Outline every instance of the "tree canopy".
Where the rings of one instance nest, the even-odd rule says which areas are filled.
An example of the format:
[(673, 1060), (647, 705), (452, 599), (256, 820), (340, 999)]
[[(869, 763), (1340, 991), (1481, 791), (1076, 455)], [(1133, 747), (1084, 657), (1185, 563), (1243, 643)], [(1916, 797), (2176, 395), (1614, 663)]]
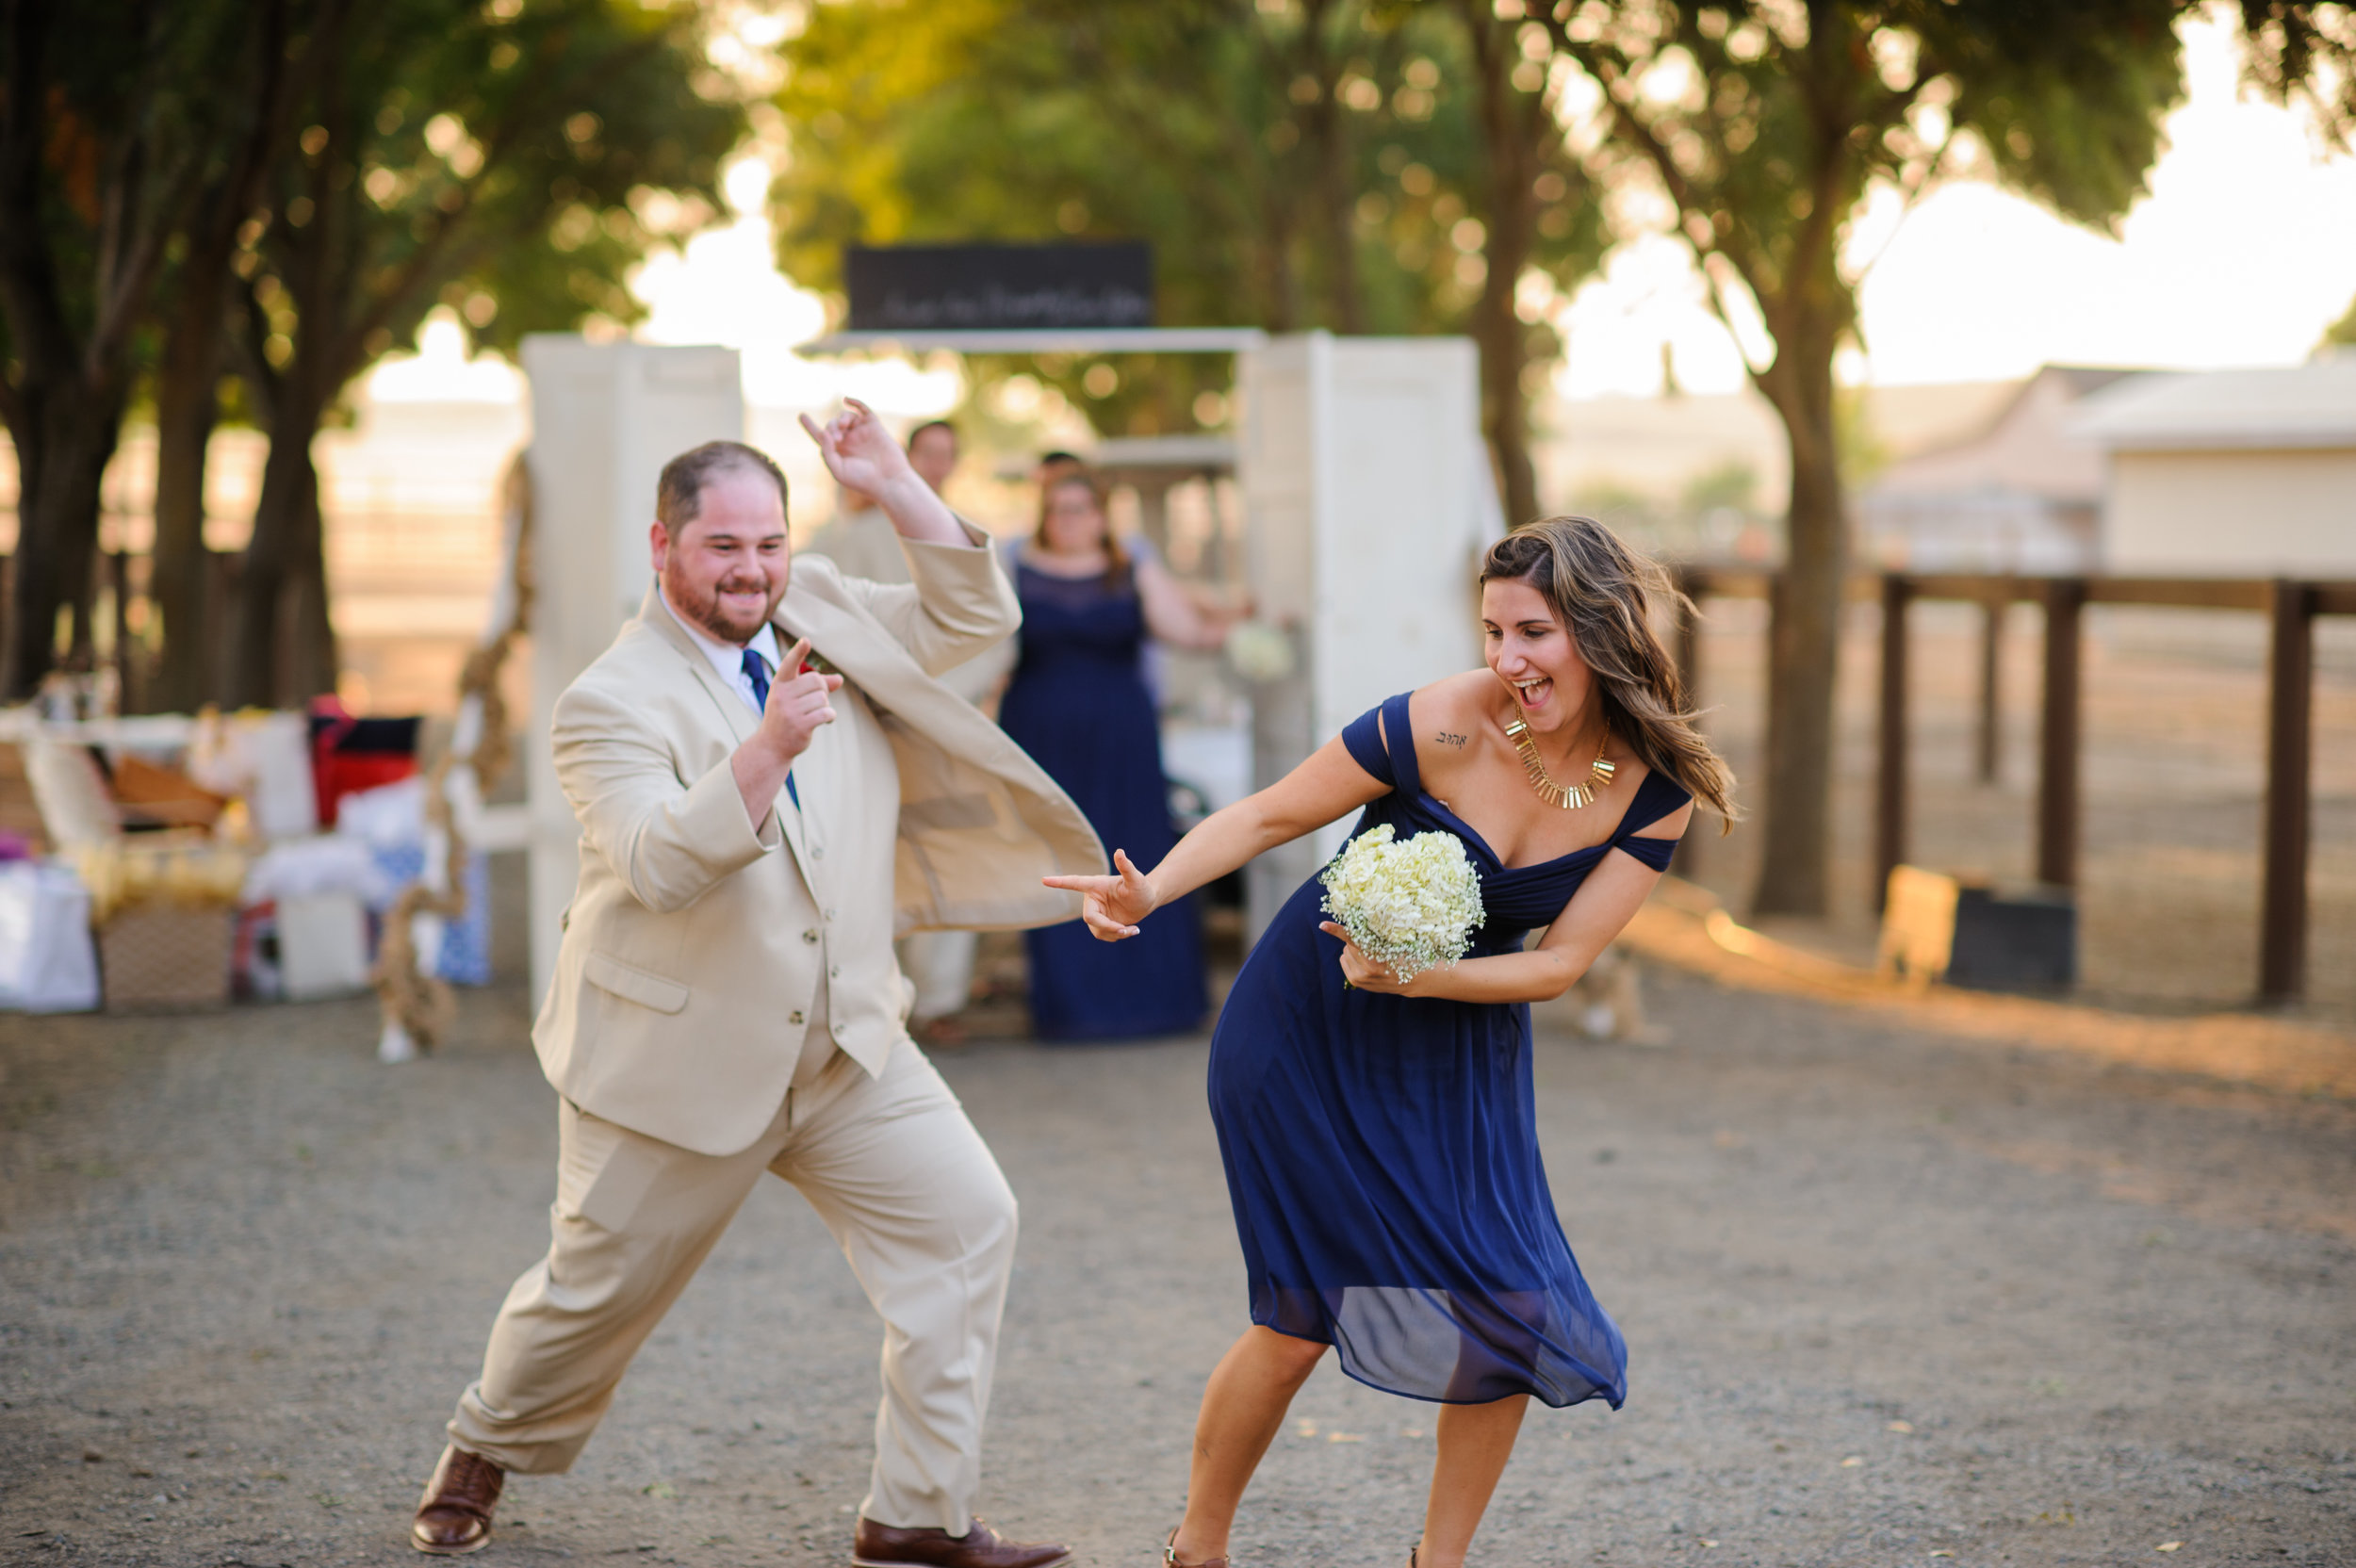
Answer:
[[(172, 694), (284, 702), (333, 688), (334, 666), (309, 443), (352, 380), (383, 353), (408, 343), (437, 303), (456, 309), (481, 344), (511, 352), (523, 335), (604, 318), (618, 329), (639, 313), (623, 279), (648, 248), (693, 231), (716, 211), (719, 164), (746, 128), (738, 89), (704, 57), (705, 14), (694, 4), (618, 0), (115, 0), (68, 8), (24, 0), (8, 8), (6, 114), (0, 127), (0, 283), (10, 375), (2, 400), (25, 475), (10, 678), (21, 691), (48, 665), (55, 609), (86, 594), (98, 481), (137, 377), (153, 369), (162, 440), (156, 564), (168, 634), (201, 629), (203, 454), (224, 351), (271, 443), (253, 538), (242, 565), (225, 694), (183, 680)], [(74, 440), (43, 436), (45, 409), (69, 403)], [(72, 371), (104, 366), (104, 384)]]
[[(980, 238), (1142, 237), (1153, 244), (1162, 322), (1406, 334), (1464, 331), (1484, 291), (1494, 201), (1474, 38), (1464, 18), (1490, 24), (1480, 8), (1316, 0), (1275, 8), (1241, 0), (943, 0), (924, 9), (820, 6), (789, 51), (780, 98), (793, 155), (774, 192), (782, 268), (802, 283), (837, 287), (843, 246)], [(1601, 240), (1582, 171), (1550, 117), (1525, 114), (1501, 123), (1536, 143), (1519, 172), (1535, 205), (1522, 264), (1500, 282), (1508, 297), (1524, 270), (1568, 288), (1594, 265)], [(1225, 388), (1230, 369), (1218, 360), (1110, 361), (1077, 359), (1044, 368), (1107, 434), (1194, 429), (1200, 393)], [(1514, 318), (1513, 373), (1561, 352), (1549, 327)], [(1535, 104), (1545, 99), (1544, 72), (1506, 61), (1497, 73), (1500, 91)], [(1015, 367), (977, 365), (983, 382)]]

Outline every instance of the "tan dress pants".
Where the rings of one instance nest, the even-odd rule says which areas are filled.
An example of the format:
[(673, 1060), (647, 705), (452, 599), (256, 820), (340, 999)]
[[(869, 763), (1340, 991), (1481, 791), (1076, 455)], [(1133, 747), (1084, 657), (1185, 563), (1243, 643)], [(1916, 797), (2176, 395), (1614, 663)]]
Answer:
[(512, 1287), (493, 1328), (481, 1379), (466, 1391), (447, 1429), (456, 1446), (515, 1473), (558, 1473), (570, 1467), (608, 1407), (632, 1357), (692, 1277), (764, 1169), (796, 1185), (832, 1233), (886, 1326), (876, 1456), (862, 1515), (884, 1526), (967, 1530), (978, 1484), (980, 1440), (1017, 1230), (1017, 1203), (993, 1157), (932, 1065), (904, 1038), (875, 1079), (839, 1052), (807, 1086), (792, 1089), (772, 1126), (745, 1152), (722, 1157), (700, 1155), (630, 1131), (561, 1102), (561, 1153), (550, 1251)]

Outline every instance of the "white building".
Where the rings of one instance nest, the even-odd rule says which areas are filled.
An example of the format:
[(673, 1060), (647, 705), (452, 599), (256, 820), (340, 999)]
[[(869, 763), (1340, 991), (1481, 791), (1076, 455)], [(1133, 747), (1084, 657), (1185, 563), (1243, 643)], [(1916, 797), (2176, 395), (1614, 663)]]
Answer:
[(2024, 383), (1973, 433), (1901, 459), (1883, 469), (1857, 498), (1855, 509), (1866, 557), (1880, 565), (1919, 572), (2066, 575), (2094, 571), (2101, 561), (2100, 516), (2104, 485), (2103, 452), (2071, 428), (2083, 400), (2143, 378), (2143, 371), (2047, 365)]
[(2297, 367), (2151, 376), (2088, 398), (2075, 427), (2106, 458), (2102, 535), (2102, 569), (2123, 575), (2356, 577), (2356, 352), (2342, 351)]

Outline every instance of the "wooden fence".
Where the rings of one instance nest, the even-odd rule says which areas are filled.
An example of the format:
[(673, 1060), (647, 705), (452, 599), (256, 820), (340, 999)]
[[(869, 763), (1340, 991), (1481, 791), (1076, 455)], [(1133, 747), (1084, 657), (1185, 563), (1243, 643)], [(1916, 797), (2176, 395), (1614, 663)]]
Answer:
[[(2016, 601), (2038, 604), (2044, 611), (2042, 689), (2035, 819), (2037, 877), (2055, 887), (2075, 888), (2080, 856), (2083, 611), (2097, 604), (2252, 612), (2269, 616), (2266, 769), (2264, 809), (2258, 999), (2268, 1004), (2295, 1002), (2305, 992), (2308, 937), (2315, 617), (2356, 613), (2356, 580), (1892, 574), (1851, 580), (1850, 600), (1878, 599), (1882, 612), (1873, 868), (1876, 908), (1891, 869), (1906, 860), (1909, 840), (1908, 607), (1920, 600), (1963, 601), (1982, 606), (1976, 762), (1981, 779), (1993, 780), (2000, 758), (1999, 649), (2005, 610)], [(1776, 575), (1772, 569), (1686, 566), (1676, 574), (1688, 597), (1774, 598)], [(1697, 628), (1687, 617), (1678, 628), (1677, 656), (1690, 684), (1698, 675)]]

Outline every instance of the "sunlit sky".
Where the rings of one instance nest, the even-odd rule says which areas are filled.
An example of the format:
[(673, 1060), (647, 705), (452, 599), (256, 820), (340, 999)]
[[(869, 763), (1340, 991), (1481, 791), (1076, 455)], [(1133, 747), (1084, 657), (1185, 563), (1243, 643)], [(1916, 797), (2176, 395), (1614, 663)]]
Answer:
[[(2188, 100), (2167, 122), (2168, 148), (2117, 239), (2070, 225), (2026, 200), (1980, 184), (1948, 185), (1903, 213), (1894, 198), (1875, 204), (1854, 228), (1852, 260), (1871, 262), (1860, 299), (1867, 352), (1843, 364), (1844, 379), (1888, 384), (2018, 378), (2049, 362), (2199, 368), (2297, 363), (2356, 294), (2356, 156), (2322, 157), (2301, 118), (2239, 93), (2233, 32), (2221, 20), (2186, 25)], [(760, 406), (815, 407), (849, 392), (895, 416), (944, 412), (958, 395), (954, 369), (887, 362), (844, 368), (792, 351), (825, 327), (819, 299), (777, 271), (761, 204), (770, 172), (758, 155), (744, 156), (726, 174), (735, 220), (648, 259), (631, 284), (649, 310), (636, 335), (653, 343), (720, 343), (743, 350), (747, 401)], [(1682, 245), (1664, 237), (1625, 244), (1603, 272), (1557, 307), (1571, 348), (1557, 383), (1566, 397), (1653, 393), (1661, 386), (1662, 344), (1670, 345), (1678, 382), (1689, 392), (1734, 391), (1742, 384), (1742, 351), (1704, 304), (1699, 280)], [(421, 355), (387, 362), (371, 376), (376, 399), (463, 398), (505, 400), (519, 395), (518, 378), (499, 361), (467, 359), (463, 329), (446, 317), (429, 326)]]

